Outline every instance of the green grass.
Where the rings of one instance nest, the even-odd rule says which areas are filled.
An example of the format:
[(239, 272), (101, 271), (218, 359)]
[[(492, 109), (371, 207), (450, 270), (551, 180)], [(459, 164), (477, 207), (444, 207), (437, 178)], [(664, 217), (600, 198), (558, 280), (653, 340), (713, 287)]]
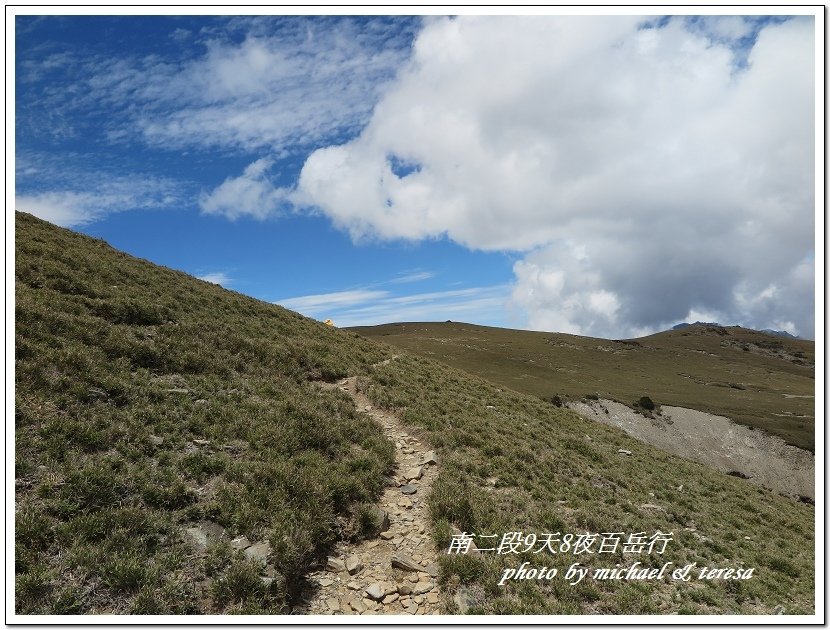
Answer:
[[(313, 382), (353, 375), (376, 405), (395, 410), (441, 454), (442, 464), (430, 498), (435, 544), (445, 549), (453, 525), (482, 534), (672, 530), (676, 536), (664, 560), (756, 568), (757, 576), (746, 583), (650, 584), (523, 582), (497, 586), (502, 569), (524, 559), (513, 555), (441, 556), (441, 579), (447, 593), (464, 583), (476, 600), (471, 613), (679, 613), (770, 612), (780, 603), (790, 612), (813, 612), (814, 509), (641, 444), (616, 429), (587, 422), (566, 409), (408, 353), (380, 368), (370, 366), (392, 355), (392, 348), (120, 253), (105, 244), (18, 213), (16, 218), (15, 607), (19, 614), (97, 614), (285, 613), (297, 598), (302, 579), (338, 539), (372, 535), (377, 527), (370, 509), (393, 462), (393, 447), (377, 424), (342, 391), (322, 389)], [(184, 530), (203, 520), (219, 524), (228, 534), (271, 543), (274, 575), (263, 581), (263, 570), (221, 541), (200, 552), (183, 538)], [(537, 555), (527, 560), (563, 567), (572, 557)], [(630, 559), (614, 556), (588, 559), (598, 567)], [(651, 387), (630, 397), (649, 396), (658, 404), (668, 404)], [(602, 389), (588, 381), (580, 383), (579, 395)], [(645, 503), (660, 505), (666, 511), (642, 510)]]
[(725, 416), (735, 421), (779, 436), (790, 444), (813, 451), (815, 444), (814, 395), (814, 342), (779, 338), (739, 327), (718, 328), (699, 326), (665, 332), (635, 340), (615, 341), (563, 334), (511, 330), (448, 322), (391, 324), (351, 329), (371, 339), (376, 339), (488, 379), (494, 383), (550, 400), (556, 396), (574, 401), (586, 396), (611, 398), (631, 407), (645, 395), (657, 405), (681, 406)]
[[(619, 430), (591, 422), (530, 395), (501, 388), (485, 380), (420, 357), (406, 355), (358, 379), (358, 386), (378, 405), (397, 409), (406, 423), (418, 431), (443, 455), (442, 466), (430, 497), (435, 539), (444, 551), (451, 540), (450, 523), (465, 531), (488, 535), (518, 531), (528, 533), (674, 532), (664, 555), (586, 554), (484, 554), (478, 558), (462, 555), (441, 555), (442, 581), (451, 588), (458, 584), (470, 584), (479, 599), (476, 612), (487, 614), (643, 614), (684, 612), (690, 614), (771, 612), (779, 603), (790, 613), (812, 613), (814, 584), (814, 509), (636, 441)], [(651, 567), (672, 561), (677, 568), (697, 561), (699, 567), (755, 567), (755, 577), (745, 581), (630, 583), (586, 580), (573, 587), (558, 580), (498, 583), (504, 568), (518, 566), (527, 559), (534, 566), (556, 566), (563, 573), (575, 560), (594, 568), (628, 566), (638, 559)], [(618, 454), (619, 448), (633, 452), (631, 457)], [(642, 508), (647, 503), (663, 509)]]
[[(356, 411), (350, 398), (341, 392), (320, 390), (308, 382), (351, 375), (388, 356), (388, 350), (348, 333), (332, 329), (288, 311), (116, 252), (103, 242), (70, 233), (23, 214), (16, 215), (16, 534), (17, 611), (22, 613), (103, 612), (209, 613), (214, 612), (282, 612), (291, 604), (300, 578), (339, 536), (337, 517), (358, 521), (357, 508), (376, 497), (393, 461), (393, 448), (372, 420)], [(228, 533), (271, 542), (281, 579), (265, 590), (256, 571), (230, 556), (210, 569), (181, 535), (182, 528), (204, 519), (220, 523)]]

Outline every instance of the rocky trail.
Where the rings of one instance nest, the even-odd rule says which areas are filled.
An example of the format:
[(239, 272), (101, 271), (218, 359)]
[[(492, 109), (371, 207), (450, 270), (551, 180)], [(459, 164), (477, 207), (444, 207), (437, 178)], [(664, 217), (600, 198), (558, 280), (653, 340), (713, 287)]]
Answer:
[(437, 553), (429, 532), (428, 506), (425, 500), (437, 475), (438, 458), (420, 439), (407, 430), (396, 416), (374, 407), (364, 395), (356, 390), (356, 376), (323, 387), (342, 389), (353, 398), (358, 409), (370, 414), (383, 428), (385, 433), (395, 444), (396, 468), (377, 505), (378, 517), (382, 524), (379, 537), (354, 544), (341, 542), (329, 557), (325, 568), (312, 572), (308, 576), (310, 587), (301, 607), (294, 613), (309, 614), (405, 614), (420, 615), (441, 613), (442, 605), (437, 580), (438, 574)]

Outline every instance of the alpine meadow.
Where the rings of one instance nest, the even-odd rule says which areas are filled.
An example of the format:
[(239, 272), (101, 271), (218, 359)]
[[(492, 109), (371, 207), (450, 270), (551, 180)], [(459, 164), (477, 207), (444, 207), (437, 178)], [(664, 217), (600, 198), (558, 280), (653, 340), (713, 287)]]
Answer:
[[(15, 607), (20, 614), (153, 614), (240, 613), (283, 614), (301, 609), (319, 586), (306, 579), (338, 545), (375, 537), (381, 528), (371, 507), (386, 485), (393, 483), (395, 445), (348, 393), (325, 385), (356, 375), (356, 389), (376, 407), (394, 415), (437, 454), (440, 465), (428, 497), (429, 539), (439, 567), (435, 580), (442, 612), (496, 614), (706, 614), (813, 613), (815, 508), (657, 449), (532, 395), (513, 390), (450, 366), (321, 323), (119, 252), (102, 242), (18, 213), (16, 217)], [(502, 580), (508, 569), (556, 567), (563, 575), (575, 557), (559, 552), (447, 554), (455, 529), (491, 535), (509, 532), (672, 532), (664, 553), (635, 557), (645, 569), (687, 566), (753, 571), (751, 579), (635, 580)], [(632, 557), (619, 550), (610, 554), (585, 554), (576, 558), (587, 568), (629, 567)], [(267, 550), (262, 558), (232, 545), (243, 537)]]

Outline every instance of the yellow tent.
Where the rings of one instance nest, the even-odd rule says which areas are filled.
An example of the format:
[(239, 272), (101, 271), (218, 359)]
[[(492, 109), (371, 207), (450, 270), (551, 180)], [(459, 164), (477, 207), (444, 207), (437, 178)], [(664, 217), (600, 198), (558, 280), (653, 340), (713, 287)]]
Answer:
[(328, 319), (323, 322), (327, 325), (333, 327), (334, 325), (333, 321), (330, 319)]

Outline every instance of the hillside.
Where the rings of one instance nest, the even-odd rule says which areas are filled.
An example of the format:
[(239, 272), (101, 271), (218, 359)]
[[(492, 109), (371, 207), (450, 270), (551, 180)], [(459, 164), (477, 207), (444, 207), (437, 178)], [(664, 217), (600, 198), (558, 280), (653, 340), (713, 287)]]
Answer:
[[(17, 610), (21, 612), (102, 613), (280, 612), (288, 609), (303, 573), (340, 535), (337, 517), (352, 519), (361, 503), (374, 500), (393, 461), (392, 448), (371, 420), (356, 411), (349, 398), (334, 392), (309, 390), (308, 381), (344, 377), (388, 356), (384, 348), (282, 309), (117, 252), (104, 243), (60, 229), (20, 213), (16, 217), (16, 583)], [(200, 559), (181, 533), (208, 520), (252, 541), (270, 541), (279, 576), (267, 589), (253, 563), (231, 557), (230, 547), (217, 547)]]
[(442, 323), (404, 323), (351, 329), (368, 338), (381, 340), (428, 358), (435, 359), (519, 391), (548, 399), (557, 396), (575, 401), (587, 395), (616, 400), (628, 405), (646, 395), (658, 404), (690, 408), (727, 417), (746, 426), (763, 429), (793, 445), (813, 451), (815, 447), (814, 390), (814, 342), (776, 337), (739, 327), (689, 326), (634, 340), (613, 341), (565, 334), (522, 331), (446, 322)]
[[(15, 607), (18, 613), (289, 613), (316, 587), (332, 549), (356, 544), (379, 533), (370, 505), (390, 489), (398, 446), (376, 418), (394, 416), (420, 444), (435, 451), (440, 462), (426, 497), (443, 611), (500, 614), (814, 613), (814, 509), (649, 447), (612, 428), (587, 421), (569, 411), (437, 362), (358, 336), (115, 251), (104, 243), (16, 214), (15, 351)], [(574, 561), (595, 568), (662, 565), (754, 569), (751, 578), (636, 581), (586, 578), (573, 587), (565, 580), (502, 580), (504, 570), (527, 563), (566, 570)], [(575, 553), (570, 547), (534, 548), (528, 535), (558, 534), (564, 540), (589, 532), (622, 535), (672, 533), (664, 553)], [(477, 534), (477, 546), (514, 531), (511, 553), (446, 554), (454, 527)], [(353, 580), (358, 590), (371, 588), (359, 570), (328, 574)], [(254, 544), (244, 553), (233, 548), (242, 535)], [(336, 385), (348, 376), (354, 393)]]

